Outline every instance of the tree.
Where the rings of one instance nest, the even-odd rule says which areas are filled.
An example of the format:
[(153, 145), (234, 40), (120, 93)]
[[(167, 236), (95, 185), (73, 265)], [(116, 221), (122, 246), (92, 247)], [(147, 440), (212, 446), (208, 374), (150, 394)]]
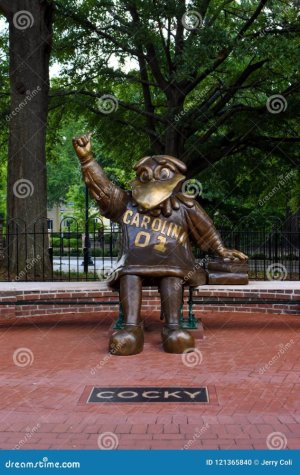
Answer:
[(291, 167), (298, 163), (295, 144), (300, 141), (296, 119), (299, 106), (297, 71), (295, 56), (299, 26), (297, 22), (297, 6), (281, 0), (250, 0), (243, 2), (232, 0), (202, 0), (191, 2), (180, 0), (143, 2), (139, 0), (91, 0), (78, 3), (73, 0), (57, 1), (57, 29), (65, 34), (57, 39), (58, 60), (66, 66), (60, 88), (52, 92), (52, 100), (94, 114), (99, 133), (106, 143), (106, 149), (124, 147), (124, 134), (134, 147), (136, 143), (147, 144), (146, 151), (150, 153), (165, 153), (177, 156), (188, 164), (192, 176), (222, 159), (250, 150), (258, 150), (265, 154), (271, 153), (287, 160)]
[[(16, 0), (12, 2), (8, 0), (0, 0), (0, 11), (6, 18), (9, 24), (9, 71), (11, 100), (10, 113), (7, 118), (9, 126), (8, 178), (7, 211), (11, 235), (9, 240), (8, 254), (10, 271), (16, 274), (26, 268), (27, 274), (42, 275), (46, 276), (49, 268), (47, 233), (44, 237), (43, 232), (47, 232), (46, 169), (45, 142), (48, 106), (49, 84), (49, 64), (52, 40), (53, 2), (44, 0)], [(25, 238), (23, 234), (16, 236), (15, 232), (24, 233), (25, 228), (29, 234)]]

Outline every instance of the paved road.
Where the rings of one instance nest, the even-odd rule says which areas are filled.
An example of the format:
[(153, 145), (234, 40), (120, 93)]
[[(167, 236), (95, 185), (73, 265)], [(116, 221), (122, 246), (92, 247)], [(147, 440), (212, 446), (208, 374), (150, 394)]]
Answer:
[[(54, 257), (54, 271), (58, 271), (61, 270), (65, 272), (72, 272), (83, 271), (83, 266), (81, 265), (83, 260), (82, 255), (78, 258), (74, 257), (69, 258), (65, 257), (60, 261), (60, 257)], [(114, 267), (115, 263), (117, 262), (117, 258), (101, 257), (92, 258), (95, 265), (96, 272), (100, 272), (104, 270), (108, 270)], [(299, 272), (299, 261), (292, 260), (290, 261), (284, 261), (284, 266), (288, 273), (293, 272)], [(257, 260), (250, 260), (250, 268), (253, 272), (255, 269), (259, 271), (263, 271), (264, 267), (264, 261), (259, 259)], [(268, 266), (274, 262), (270, 260), (266, 260), (265, 264), (265, 268), (267, 271)], [(94, 265), (88, 268), (93, 272), (94, 270)]]
[[(59, 257), (53, 257), (53, 271), (74, 272), (83, 272), (83, 267), (82, 263), (83, 259), (82, 257), (78, 258), (73, 257), (69, 258), (71, 259), (65, 258), (60, 259)], [(99, 272), (107, 271), (113, 268), (113, 267), (117, 261), (117, 258), (104, 258), (99, 257), (95, 258), (91, 258), (94, 264), (95, 265), (89, 266), (89, 270)]]

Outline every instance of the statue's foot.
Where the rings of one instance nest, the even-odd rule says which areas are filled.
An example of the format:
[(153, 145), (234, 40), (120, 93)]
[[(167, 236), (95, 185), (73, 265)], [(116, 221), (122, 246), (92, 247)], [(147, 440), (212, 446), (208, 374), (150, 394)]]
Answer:
[(127, 325), (124, 329), (116, 331), (112, 335), (110, 339), (109, 346), (109, 352), (114, 355), (123, 356), (135, 355), (142, 352), (144, 343), (144, 335), (142, 327), (133, 325)]
[(192, 351), (195, 347), (195, 341), (192, 335), (188, 331), (184, 330), (179, 327), (173, 327), (164, 326), (162, 332), (163, 348), (165, 352), (170, 353), (181, 354), (187, 351)]

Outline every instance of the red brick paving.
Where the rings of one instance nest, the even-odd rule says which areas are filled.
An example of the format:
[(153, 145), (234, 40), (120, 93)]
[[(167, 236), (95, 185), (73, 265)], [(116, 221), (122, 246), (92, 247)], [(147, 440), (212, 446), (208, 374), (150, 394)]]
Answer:
[[(286, 439), (288, 449), (300, 449), (300, 372), (299, 317), (292, 316), (257, 314), (212, 314), (203, 315), (205, 338), (197, 344), (203, 355), (202, 363), (192, 368), (185, 366), (180, 355), (163, 354), (160, 345), (159, 327), (147, 333), (144, 353), (129, 358), (107, 357), (107, 332), (110, 324), (109, 320), (92, 323), (28, 326), (0, 328), (1, 362), (0, 447), (6, 449), (16, 448), (31, 449), (98, 449), (98, 436), (106, 432), (113, 433), (119, 449), (267, 449), (266, 438), (275, 432), (280, 432)], [(92, 386), (208, 386), (212, 399), (210, 404), (165, 403), (121, 404), (85, 404), (81, 396)], [(31, 365), (20, 367), (13, 363), (13, 353), (20, 348), (29, 348), (34, 358)]]

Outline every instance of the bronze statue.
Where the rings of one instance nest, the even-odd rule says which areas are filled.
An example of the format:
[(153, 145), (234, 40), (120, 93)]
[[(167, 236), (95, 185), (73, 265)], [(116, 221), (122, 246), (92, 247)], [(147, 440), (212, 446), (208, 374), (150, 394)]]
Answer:
[(116, 355), (132, 355), (140, 353), (143, 349), (144, 337), (140, 314), (141, 306), (142, 284), (156, 283), (160, 289), (162, 313), (165, 321), (162, 331), (163, 349), (169, 353), (182, 353), (186, 351), (193, 351), (195, 344), (194, 339), (188, 331), (181, 329), (179, 324), (183, 285), (197, 286), (207, 283), (207, 274), (196, 262), (191, 250), (190, 237), (204, 250), (211, 250), (222, 258), (246, 260), (247, 256), (236, 250), (226, 249), (211, 220), (196, 200), (181, 192), (182, 183), (185, 179), (186, 165), (178, 159), (167, 155), (150, 156), (142, 158), (134, 167), (136, 178), (132, 184), (132, 192), (124, 191), (109, 180), (100, 166), (93, 158), (91, 147), (91, 134), (73, 138), (73, 145), (81, 163), (84, 180), (91, 194), (98, 204), (102, 215), (121, 225), (122, 233), (122, 247), (121, 256), (114, 271), (110, 286), (119, 288), (125, 320), (125, 328), (112, 333), (109, 345), (110, 352)]

